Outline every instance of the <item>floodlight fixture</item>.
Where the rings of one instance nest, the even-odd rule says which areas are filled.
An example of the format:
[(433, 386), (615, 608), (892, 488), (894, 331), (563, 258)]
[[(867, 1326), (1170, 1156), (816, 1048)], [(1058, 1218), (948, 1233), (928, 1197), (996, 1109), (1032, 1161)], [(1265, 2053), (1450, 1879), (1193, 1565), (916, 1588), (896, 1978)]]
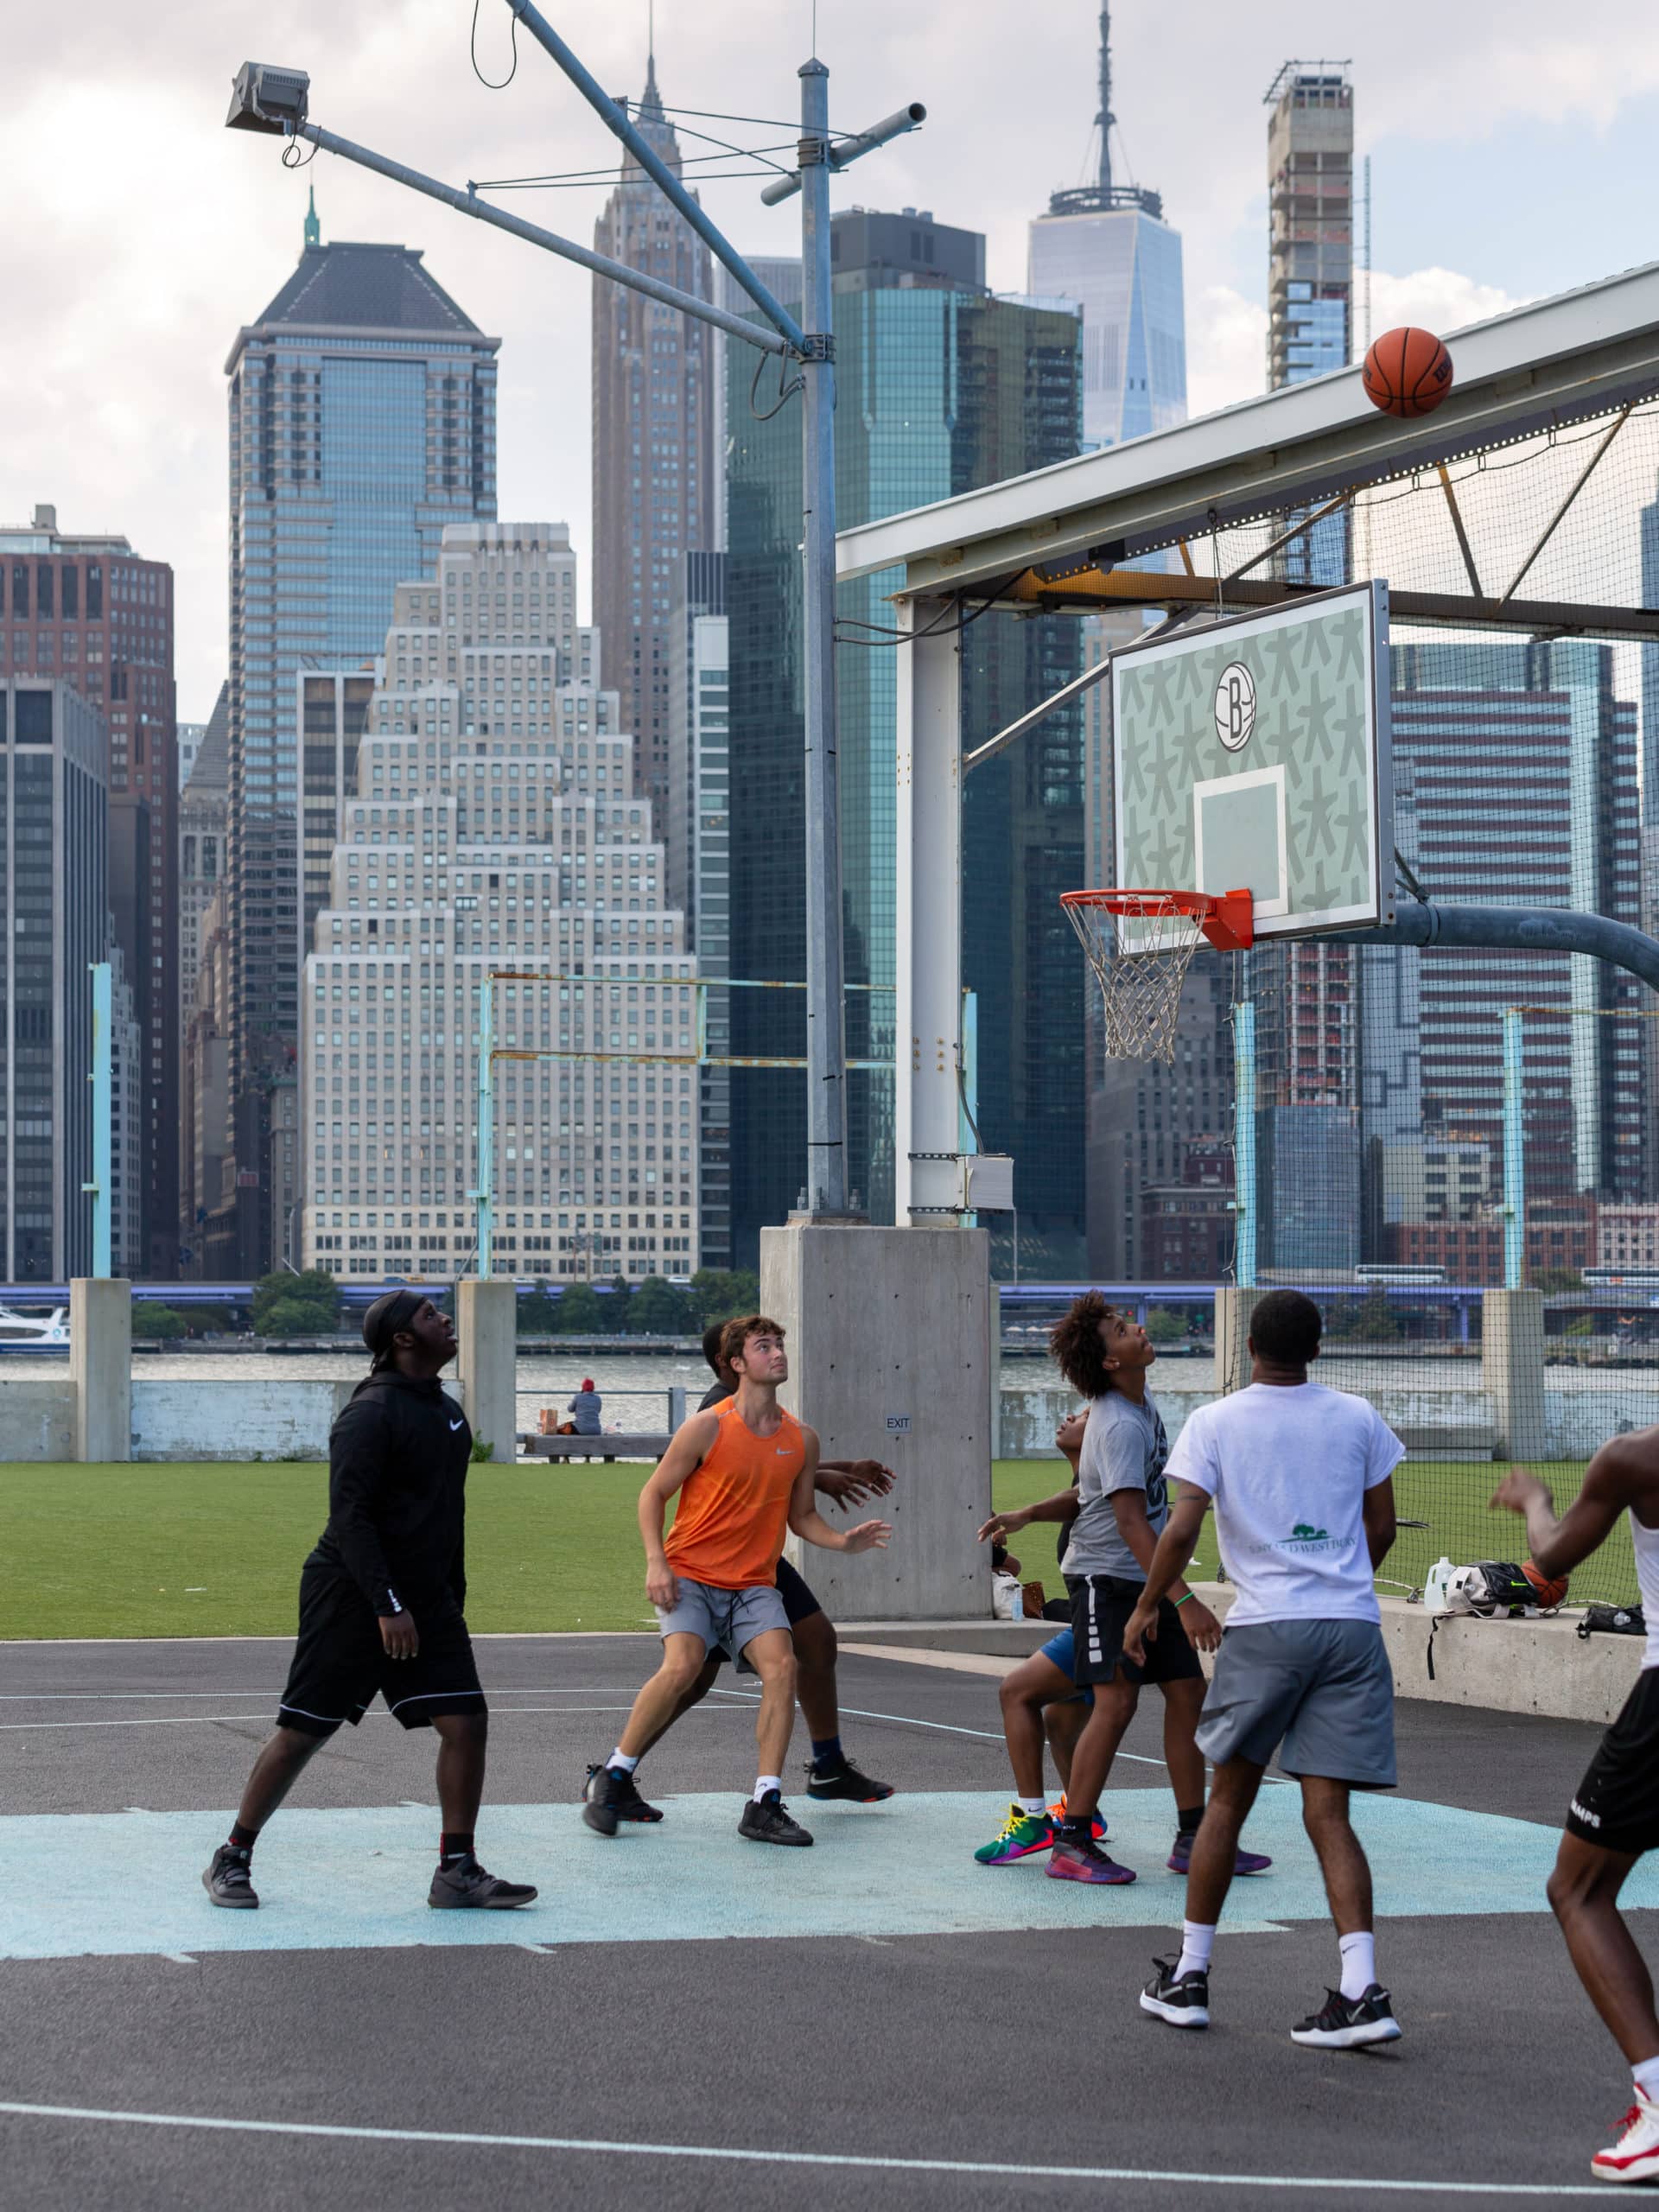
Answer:
[[(868, 129), (829, 146), (828, 165), (832, 171), (840, 171), (866, 154), (918, 127), (926, 118), (925, 105), (913, 101)], [(801, 175), (798, 168), (766, 184), (760, 195), (763, 205), (779, 205), (801, 189)]]
[(287, 137), (296, 132), (307, 118), (309, 78), (304, 71), (249, 61), (241, 66), (234, 79), (232, 103), (225, 127)]

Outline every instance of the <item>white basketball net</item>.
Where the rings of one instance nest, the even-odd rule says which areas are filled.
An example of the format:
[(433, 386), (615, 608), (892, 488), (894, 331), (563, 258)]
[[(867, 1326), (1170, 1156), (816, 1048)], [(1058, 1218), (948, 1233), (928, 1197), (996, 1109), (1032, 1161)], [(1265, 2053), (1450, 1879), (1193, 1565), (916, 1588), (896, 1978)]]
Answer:
[(1156, 894), (1147, 894), (1131, 912), (1120, 912), (1092, 901), (1064, 906), (1102, 993), (1106, 1058), (1173, 1062), (1179, 1002), (1187, 968), (1203, 936), (1198, 918)]

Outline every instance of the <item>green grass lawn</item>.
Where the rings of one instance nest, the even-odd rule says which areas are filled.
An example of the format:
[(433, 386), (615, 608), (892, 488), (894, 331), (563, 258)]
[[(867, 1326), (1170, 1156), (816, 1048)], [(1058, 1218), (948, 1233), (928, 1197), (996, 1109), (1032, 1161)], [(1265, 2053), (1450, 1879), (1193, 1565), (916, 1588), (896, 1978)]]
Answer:
[[(292, 1633), (299, 1567), (327, 1518), (327, 1471), (320, 1464), (181, 1464), (119, 1465), (0, 1464), (0, 1638), (212, 1636)], [(468, 1478), (468, 1620), (477, 1631), (616, 1630), (651, 1626), (633, 1510), (643, 1467), (499, 1467), (481, 1464)], [(1402, 1514), (1431, 1521), (1429, 1532), (1404, 1531), (1384, 1572), (1418, 1583), (1442, 1549), (1456, 1560), (1517, 1556), (1521, 1523), (1484, 1511), (1498, 1471), (1491, 1464), (1409, 1463), (1396, 1481)], [(1636, 1586), (1628, 1531), (1622, 1523), (1600, 1554), (1573, 1579), (1573, 1599), (1630, 1599)], [(1062, 1463), (1053, 1460), (997, 1462), (993, 1498), (1002, 1508), (1033, 1502), (1061, 1486)], [(1018, 1546), (1027, 1575), (1060, 1590), (1049, 1531), (1033, 1531)], [(1563, 1508), (1582, 1480), (1582, 1462), (1541, 1468)], [(1198, 1553), (1214, 1569), (1213, 1538)]]

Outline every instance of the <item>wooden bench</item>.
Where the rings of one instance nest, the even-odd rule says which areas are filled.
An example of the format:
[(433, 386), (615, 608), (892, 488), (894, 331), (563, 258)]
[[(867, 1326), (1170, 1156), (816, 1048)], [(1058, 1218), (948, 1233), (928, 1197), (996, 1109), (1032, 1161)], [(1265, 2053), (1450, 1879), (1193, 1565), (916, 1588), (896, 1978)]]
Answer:
[(555, 1460), (645, 1460), (654, 1463), (661, 1459), (671, 1440), (669, 1433), (608, 1432), (599, 1435), (562, 1435), (537, 1433), (521, 1433), (517, 1440), (523, 1456)]

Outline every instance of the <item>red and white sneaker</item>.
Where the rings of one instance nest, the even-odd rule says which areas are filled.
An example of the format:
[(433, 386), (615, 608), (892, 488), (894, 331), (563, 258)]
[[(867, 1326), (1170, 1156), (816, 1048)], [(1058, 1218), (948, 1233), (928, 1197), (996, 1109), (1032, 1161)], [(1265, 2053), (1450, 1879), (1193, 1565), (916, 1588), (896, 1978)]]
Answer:
[(1592, 2160), (1592, 2177), (1607, 2182), (1637, 2183), (1659, 2179), (1659, 2106), (1637, 2088), (1635, 2101), (1619, 2124), (1621, 2133), (1616, 2144), (1598, 2152)]

